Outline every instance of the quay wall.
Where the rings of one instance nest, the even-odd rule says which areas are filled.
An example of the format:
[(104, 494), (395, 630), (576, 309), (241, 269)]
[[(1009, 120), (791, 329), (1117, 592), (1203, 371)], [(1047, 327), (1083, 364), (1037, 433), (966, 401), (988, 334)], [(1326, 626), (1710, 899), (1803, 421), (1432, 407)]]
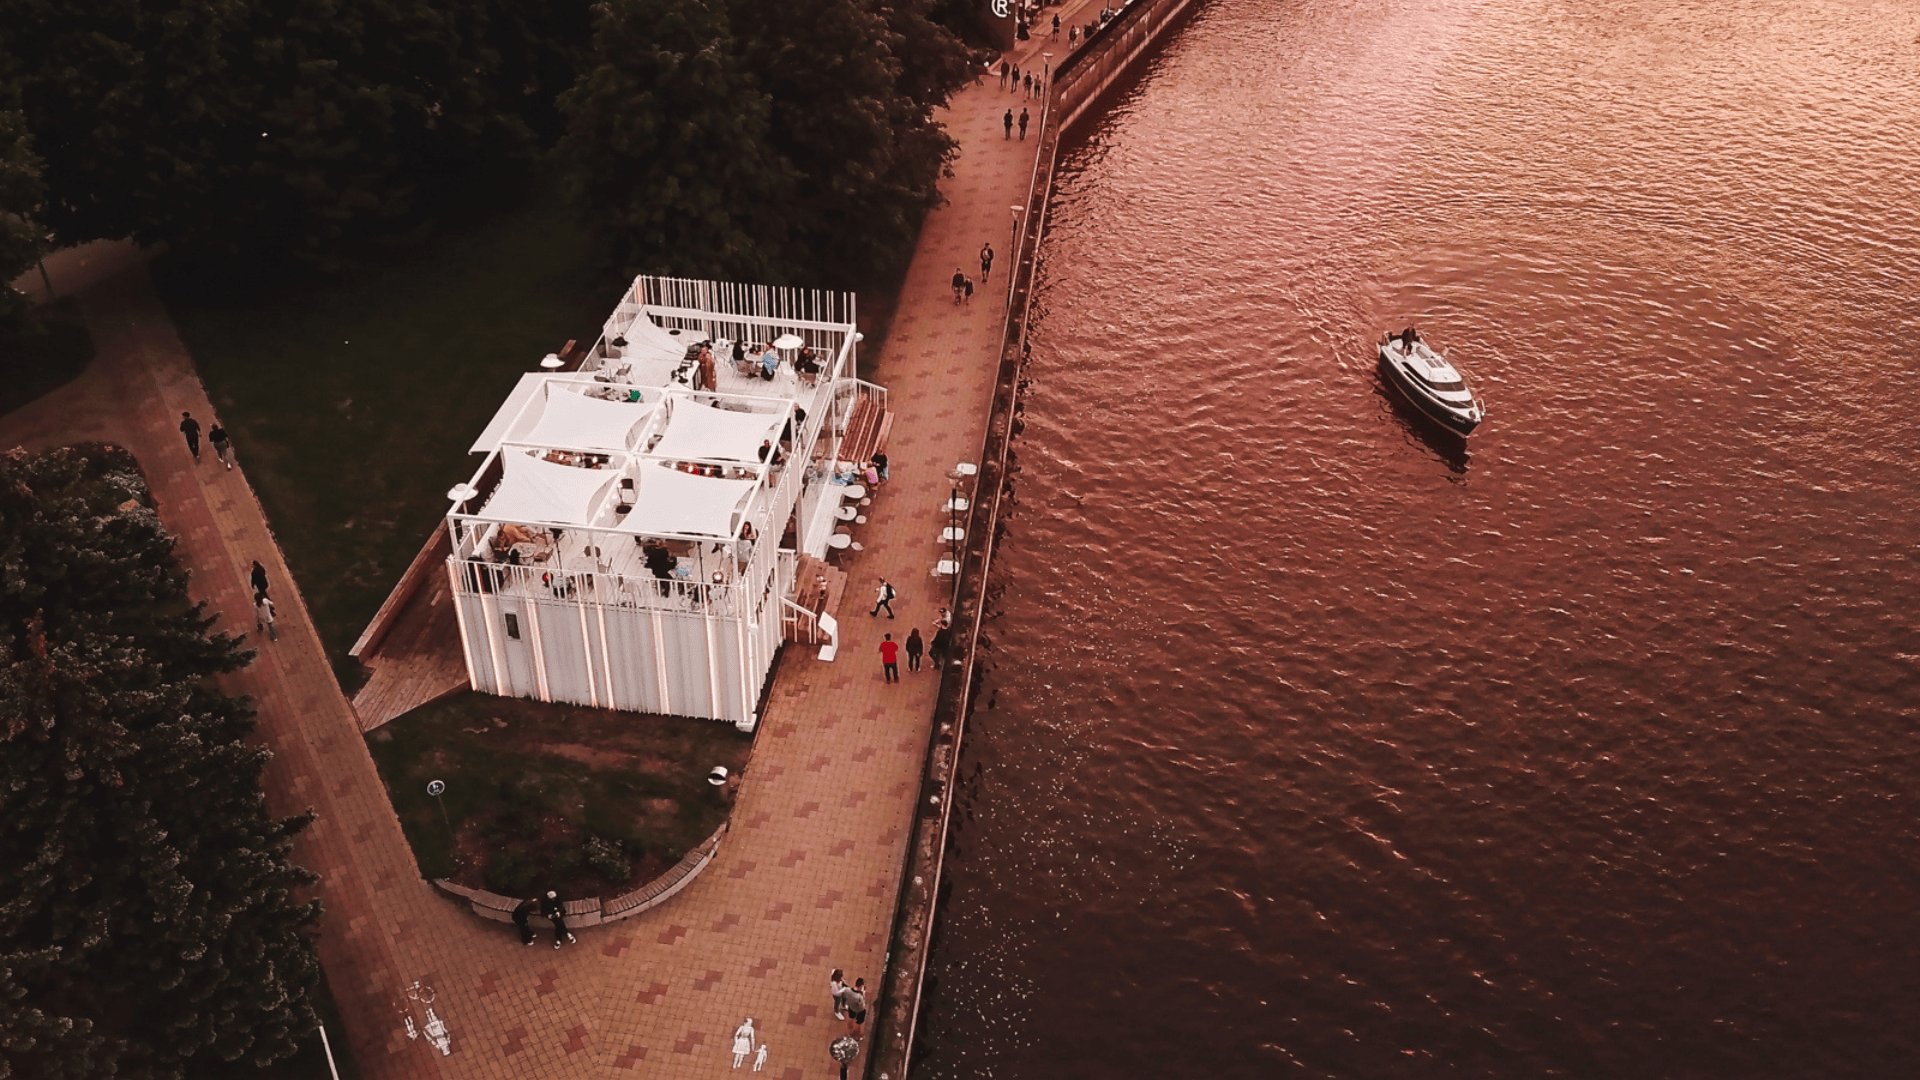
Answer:
[(1018, 432), (1019, 385), (1028, 352), (1029, 299), (1061, 138), (1093, 113), (1109, 90), (1136, 73), (1140, 64), (1198, 4), (1199, 0), (1134, 0), (1054, 69), (1040, 113), (1040, 137), (1007, 277), (1008, 298), (999, 365), (987, 428), (980, 451), (954, 607), (959, 655), (943, 669), (913, 836), (902, 877), (866, 1074), (878, 1080), (902, 1080), (909, 1075), (951, 824), (954, 782), (968, 716), (982, 677), (978, 649), (992, 559), (1002, 507), (1011, 494), (1008, 460), (1012, 436)]

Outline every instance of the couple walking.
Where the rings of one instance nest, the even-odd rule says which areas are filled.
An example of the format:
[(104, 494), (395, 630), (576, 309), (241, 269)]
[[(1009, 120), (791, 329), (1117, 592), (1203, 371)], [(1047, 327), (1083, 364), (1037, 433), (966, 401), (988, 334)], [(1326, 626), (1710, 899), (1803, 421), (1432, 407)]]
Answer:
[(864, 978), (857, 978), (850, 987), (843, 980), (842, 969), (834, 969), (831, 975), (829, 987), (835, 1018), (849, 1021), (851, 1033), (861, 1033), (867, 1014), (866, 988)]

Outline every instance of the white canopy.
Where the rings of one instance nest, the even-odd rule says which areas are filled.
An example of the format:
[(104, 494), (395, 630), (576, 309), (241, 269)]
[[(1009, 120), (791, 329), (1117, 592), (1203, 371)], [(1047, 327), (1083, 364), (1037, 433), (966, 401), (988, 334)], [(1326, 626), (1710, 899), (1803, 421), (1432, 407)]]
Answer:
[(650, 451), (655, 457), (696, 461), (727, 461), (755, 465), (760, 462), (759, 452), (762, 444), (775, 438), (788, 417), (788, 412), (764, 413), (723, 410), (682, 396), (674, 399), (662, 438)]
[(654, 462), (645, 462), (637, 468), (638, 486), (635, 505), (618, 527), (620, 531), (639, 535), (730, 539), (735, 535), (738, 520), (760, 482), (755, 479), (731, 480), (691, 475)]
[(669, 330), (653, 322), (643, 310), (622, 334), (628, 344), (622, 350), (622, 358), (647, 360), (647, 359), (677, 362), (685, 358), (687, 348), (698, 341), (707, 340), (708, 335), (701, 331), (681, 329)]
[(650, 415), (655, 407), (654, 403), (610, 401), (586, 396), (563, 384), (550, 384), (543, 412), (531, 431), (517, 441), (535, 445), (573, 449), (625, 452), (632, 447), (634, 429)]
[(470, 449), (469, 453), (482, 453), (491, 452), (507, 434), (510, 426), (520, 415), (522, 409), (550, 377), (544, 373), (536, 372), (521, 375), (518, 383)]
[(601, 494), (618, 474), (614, 471), (579, 468), (546, 461), (515, 448), (501, 450), (503, 477), (480, 515), (498, 521), (578, 525), (587, 523), (592, 509)]

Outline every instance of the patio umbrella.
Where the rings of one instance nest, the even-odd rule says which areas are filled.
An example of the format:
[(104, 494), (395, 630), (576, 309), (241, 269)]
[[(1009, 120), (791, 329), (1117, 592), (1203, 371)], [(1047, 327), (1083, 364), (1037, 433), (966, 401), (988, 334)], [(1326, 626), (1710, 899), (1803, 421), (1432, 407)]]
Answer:
[(797, 348), (805, 344), (804, 338), (792, 333), (786, 333), (775, 339), (773, 345), (776, 349), (787, 350)]

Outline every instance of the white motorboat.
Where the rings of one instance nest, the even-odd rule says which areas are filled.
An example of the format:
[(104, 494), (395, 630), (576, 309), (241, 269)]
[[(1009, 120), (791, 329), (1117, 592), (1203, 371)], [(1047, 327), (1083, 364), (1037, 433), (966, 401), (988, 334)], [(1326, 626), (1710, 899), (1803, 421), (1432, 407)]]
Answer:
[(1459, 435), (1469, 435), (1484, 418), (1484, 410), (1463, 376), (1445, 357), (1434, 352), (1411, 329), (1404, 334), (1389, 334), (1379, 345), (1379, 364), (1386, 381), (1395, 388), (1419, 411)]

